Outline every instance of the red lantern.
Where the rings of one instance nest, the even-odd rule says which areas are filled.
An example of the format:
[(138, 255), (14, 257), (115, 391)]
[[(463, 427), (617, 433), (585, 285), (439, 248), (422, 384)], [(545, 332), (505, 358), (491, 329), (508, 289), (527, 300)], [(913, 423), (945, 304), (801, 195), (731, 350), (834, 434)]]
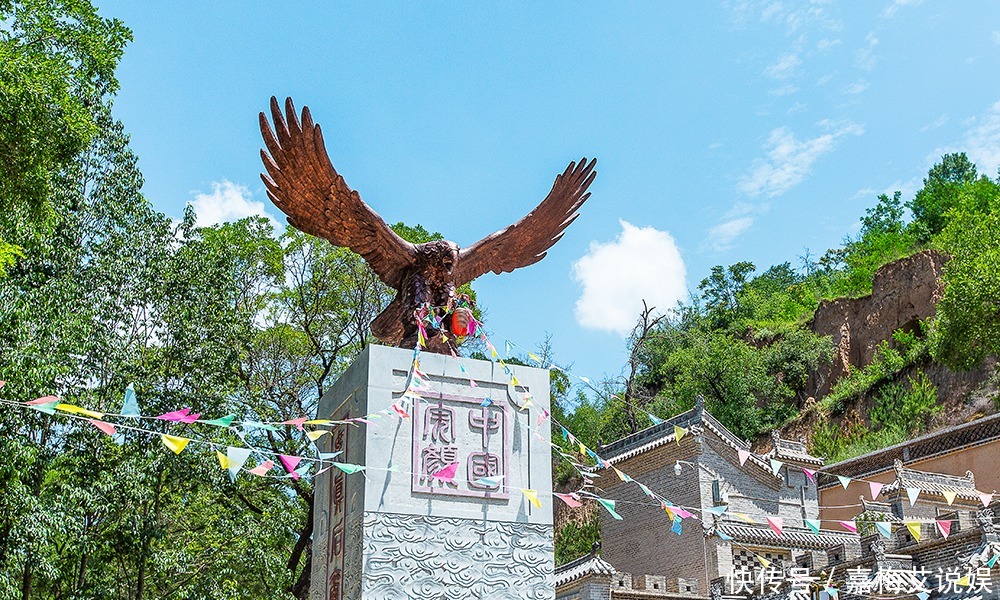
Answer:
[(471, 311), (466, 308), (456, 308), (452, 314), (451, 323), (451, 332), (458, 337), (464, 337), (470, 334), (469, 327), (470, 323), (473, 317)]

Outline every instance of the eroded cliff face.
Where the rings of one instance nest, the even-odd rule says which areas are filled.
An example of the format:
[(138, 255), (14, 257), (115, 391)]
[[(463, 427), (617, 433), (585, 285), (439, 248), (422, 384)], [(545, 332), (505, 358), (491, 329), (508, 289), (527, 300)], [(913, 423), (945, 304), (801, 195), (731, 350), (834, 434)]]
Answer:
[(936, 306), (943, 293), (942, 269), (947, 257), (936, 251), (925, 250), (884, 266), (875, 273), (872, 294), (859, 298), (842, 298), (821, 302), (810, 325), (813, 332), (822, 336), (831, 336), (836, 349), (833, 365), (814, 374), (807, 387), (809, 395), (819, 399), (828, 394), (833, 384), (848, 372), (848, 367), (858, 368), (870, 363), (881, 341), (890, 339), (896, 329), (917, 330), (921, 321), (934, 315)]

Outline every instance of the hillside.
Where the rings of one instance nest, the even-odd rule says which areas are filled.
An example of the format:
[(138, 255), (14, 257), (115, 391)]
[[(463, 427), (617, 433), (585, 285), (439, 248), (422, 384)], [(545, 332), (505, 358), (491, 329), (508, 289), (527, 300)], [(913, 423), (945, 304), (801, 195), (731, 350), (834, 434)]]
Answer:
[(692, 301), (662, 316), (643, 315), (630, 339), (631, 358), (620, 379), (605, 381), (603, 394), (553, 395), (554, 414), (591, 446), (613, 440), (694, 406), (695, 398), (702, 396), (708, 409), (738, 436), (766, 444), (770, 430), (779, 429), (808, 438), (812, 451), (833, 460), (888, 445), (930, 429), (995, 411), (995, 357), (1000, 347), (1000, 239), (1000, 182), (981, 175), (963, 153), (946, 155), (930, 169), (922, 188), (908, 202), (898, 193), (882, 196), (860, 217), (860, 233), (818, 257), (806, 251), (796, 267), (787, 262), (762, 269), (747, 261), (717, 266), (700, 283)]

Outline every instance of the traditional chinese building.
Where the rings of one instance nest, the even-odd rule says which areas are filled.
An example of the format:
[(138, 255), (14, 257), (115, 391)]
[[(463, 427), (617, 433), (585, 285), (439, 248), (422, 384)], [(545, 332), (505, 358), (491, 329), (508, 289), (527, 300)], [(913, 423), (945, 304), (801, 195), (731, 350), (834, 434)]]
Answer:
[[(817, 536), (806, 525), (805, 520), (818, 518), (818, 490), (802, 468), (817, 470), (823, 461), (808, 454), (803, 442), (775, 437), (772, 451), (761, 458), (751, 453), (747, 442), (738, 438), (698, 403), (694, 408), (663, 422), (598, 449), (603, 459), (678, 506), (687, 507), (705, 519), (686, 519), (681, 524), (672, 523), (659, 504), (650, 500), (634, 483), (624, 482), (607, 470), (601, 480), (602, 496), (614, 500), (623, 520), (601, 518), (603, 559), (620, 571), (642, 578), (661, 577), (667, 594), (708, 597), (710, 582), (741, 567), (759, 566), (758, 556), (776, 566), (795, 565), (806, 567), (825, 565), (831, 560), (842, 560), (859, 551), (847, 532), (823, 531)], [(782, 530), (780, 537), (765, 518), (770, 517)], [(689, 432), (678, 440), (675, 426)], [(725, 506), (725, 511), (713, 517), (711, 509)]]
[[(830, 600), (824, 585), (840, 587), (842, 600), (876, 596), (907, 596), (926, 589), (933, 597), (981, 600), (1000, 597), (1000, 539), (994, 515), (1000, 500), (983, 508), (983, 482), (1000, 474), (1000, 415), (910, 441), (914, 446), (900, 445), (833, 466), (834, 473), (860, 479), (847, 487), (847, 493), (834, 496), (845, 512), (822, 515), (825, 522), (857, 520), (858, 532), (808, 528), (820, 519), (820, 491), (808, 474), (823, 469), (821, 459), (809, 455), (803, 441), (772, 436), (772, 450), (759, 457), (699, 404), (689, 411), (598, 449), (604, 461), (678, 506), (690, 508), (704, 519), (684, 519), (679, 535), (661, 507), (632, 483), (606, 468), (600, 480), (601, 496), (613, 500), (622, 521), (600, 512), (603, 556), (596, 552), (556, 569), (557, 597), (561, 600), (594, 600), (732, 597), (732, 573), (771, 571), (776, 583), (773, 589), (744, 590), (744, 597)], [(980, 476), (979, 480), (967, 466), (962, 473), (940, 473), (904, 466), (904, 457), (919, 465), (938, 464), (957, 468), (963, 451)], [(867, 480), (884, 484), (874, 501), (858, 493), (870, 491)], [(789, 587), (791, 572), (804, 579), (799, 589)], [(958, 449), (949, 453), (943, 445), (954, 442)], [(889, 460), (888, 466), (879, 466), (874, 459)], [(888, 537), (874, 525), (890, 528)], [(678, 439), (676, 426), (688, 432)]]

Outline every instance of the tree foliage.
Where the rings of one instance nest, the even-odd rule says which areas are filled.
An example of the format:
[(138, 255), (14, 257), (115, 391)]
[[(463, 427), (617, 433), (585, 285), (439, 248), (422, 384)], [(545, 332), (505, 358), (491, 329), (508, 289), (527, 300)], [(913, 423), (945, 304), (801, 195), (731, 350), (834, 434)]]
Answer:
[(4, 173), (0, 180), (0, 221), (4, 226), (6, 238), (0, 236), (0, 273), (23, 253), (17, 246), (38, 227), (50, 224), (57, 214), (52, 198), (57, 177), (88, 145), (100, 128), (96, 107), (118, 89), (114, 71), (132, 34), (120, 21), (100, 17), (94, 7), (82, 0), (7, 0), (0, 3), (0, 80), (0, 164), (4, 164)]

